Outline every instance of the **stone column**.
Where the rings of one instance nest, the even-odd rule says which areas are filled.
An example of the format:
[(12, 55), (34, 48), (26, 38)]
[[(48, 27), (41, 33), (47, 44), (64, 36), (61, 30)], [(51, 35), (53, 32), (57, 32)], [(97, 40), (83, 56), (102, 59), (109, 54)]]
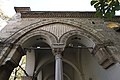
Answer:
[(32, 80), (33, 72), (34, 72), (35, 62), (35, 54), (34, 50), (28, 50), (26, 53), (26, 65), (25, 69), (27, 73), (29, 76), (23, 76), (22, 75), (21, 80)]
[(56, 54), (55, 57), (55, 80), (63, 80), (63, 67), (62, 63), (61, 54)]
[(29, 50), (31, 51), (27, 51), (26, 56), (26, 72), (27, 72), (29, 76), (33, 76), (34, 69), (35, 63), (35, 54), (34, 50)]

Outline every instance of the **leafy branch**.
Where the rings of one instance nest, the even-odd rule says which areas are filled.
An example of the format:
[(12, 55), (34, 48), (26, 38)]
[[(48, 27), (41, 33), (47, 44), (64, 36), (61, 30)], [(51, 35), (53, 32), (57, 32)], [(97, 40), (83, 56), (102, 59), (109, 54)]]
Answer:
[(91, 3), (92, 7), (93, 5), (95, 9), (96, 7), (96, 16), (99, 17), (104, 17), (111, 18), (115, 15), (115, 11), (116, 11), (120, 10), (120, 1), (118, 0), (92, 0)]

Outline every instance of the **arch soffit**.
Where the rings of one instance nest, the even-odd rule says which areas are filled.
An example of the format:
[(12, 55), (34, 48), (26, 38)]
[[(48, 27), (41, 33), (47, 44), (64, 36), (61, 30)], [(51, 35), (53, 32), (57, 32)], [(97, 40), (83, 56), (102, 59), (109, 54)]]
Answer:
[(43, 80), (49, 80), (50, 78), (54, 78), (54, 74), (50, 74), (52, 75), (46, 76), (45, 77)]
[(22, 36), (24, 36), (31, 31), (36, 29), (40, 27), (44, 27), (43, 26), (57, 23), (70, 25), (80, 29), (81, 30), (82, 30), (86, 33), (88, 33), (92, 35), (100, 40), (100, 37), (104, 37), (102, 36), (98, 33), (95, 34), (91, 33), (93, 29), (89, 27), (85, 26), (87, 25), (82, 25), (82, 23), (74, 21), (69, 19), (66, 20), (62, 19), (64, 20), (58, 19), (51, 19), (53, 20), (49, 19), (44, 19), (46, 20), (36, 22), (36, 23), (31, 24), (23, 28), (16, 32), (4, 41), (15, 43), (13, 42), (17, 42)]
[[(54, 74), (51, 74), (53, 75), (46, 76), (44, 80), (49, 80), (49, 79), (54, 77)], [(65, 73), (63, 73), (63, 77), (64, 76), (69, 80), (71, 80), (71, 78)]]

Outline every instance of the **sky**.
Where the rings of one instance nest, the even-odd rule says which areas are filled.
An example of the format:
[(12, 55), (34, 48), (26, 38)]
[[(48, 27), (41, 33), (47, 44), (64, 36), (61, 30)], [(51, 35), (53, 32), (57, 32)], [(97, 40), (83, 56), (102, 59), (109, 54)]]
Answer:
[[(1, 8), (3, 12), (10, 17), (11, 17), (15, 14), (14, 7), (30, 7), (32, 11), (95, 11), (95, 8), (94, 7), (90, 5), (90, 1), (92, 0), (0, 0), (0, 10)], [(116, 15), (120, 15), (120, 11), (116, 13), (118, 14)], [(5, 26), (5, 23), (4, 24)]]
[[(90, 1), (92, 0), (0, 0), (0, 8), (7, 16), (12, 17), (14, 15), (15, 15), (14, 7), (30, 7), (32, 11), (95, 11), (94, 7), (90, 5)], [(7, 23), (1, 19), (0, 20), (0, 31), (3, 27), (4, 29), (4, 27)]]
[(14, 11), (14, 6), (17, 7), (30, 7), (32, 11), (95, 11), (94, 7), (90, 5), (90, 1), (92, 0), (0, 0), (0, 5), (2, 5), (2, 7), (0, 6), (4, 11), (6, 14), (11, 16), (16, 13)]
[[(90, 1), (92, 0), (0, 0), (0, 8), (2, 8), (5, 13), (10, 16), (13, 16), (15, 14), (14, 7), (30, 7), (32, 11), (95, 11), (95, 8), (94, 7), (90, 5)], [(120, 14), (120, 10), (118, 13), (117, 11), (117, 15)]]

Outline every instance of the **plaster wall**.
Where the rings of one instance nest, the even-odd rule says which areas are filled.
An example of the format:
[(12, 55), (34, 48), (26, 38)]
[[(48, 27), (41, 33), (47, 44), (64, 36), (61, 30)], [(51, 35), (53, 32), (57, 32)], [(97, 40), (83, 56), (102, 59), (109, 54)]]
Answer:
[(86, 80), (120, 80), (120, 74), (119, 76), (120, 72), (120, 64), (118, 64), (118, 63), (112, 66), (108, 69), (103, 69), (102, 66), (101, 66), (98, 64), (96, 59), (91, 55), (90, 54), (88, 51), (84, 51), (82, 54), (82, 65), (84, 73), (85, 79)]

